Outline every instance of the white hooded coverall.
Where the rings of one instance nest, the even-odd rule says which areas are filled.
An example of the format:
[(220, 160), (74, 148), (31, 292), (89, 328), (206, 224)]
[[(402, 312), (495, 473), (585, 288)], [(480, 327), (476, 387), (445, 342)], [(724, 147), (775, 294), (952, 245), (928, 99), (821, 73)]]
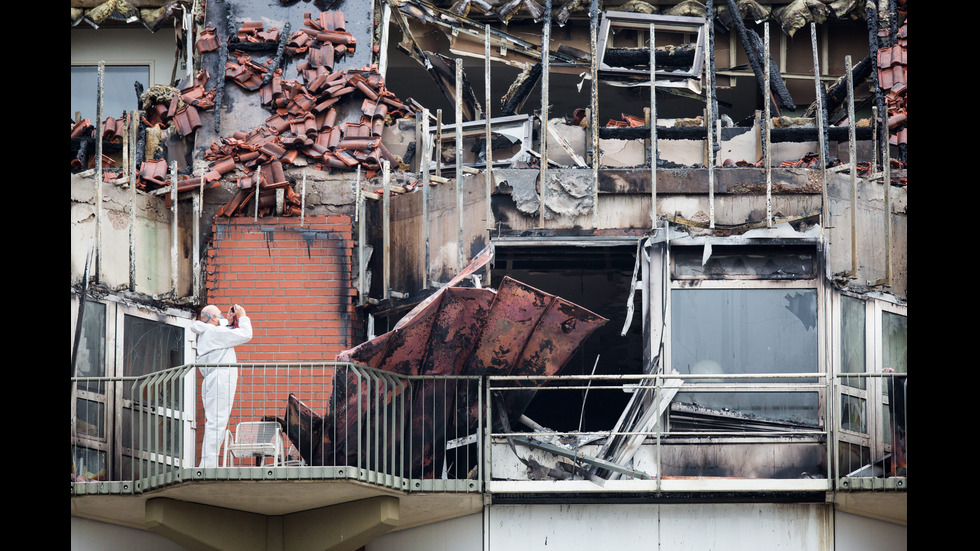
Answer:
[[(206, 419), (200, 467), (217, 467), (221, 442), (230, 416), (237, 384), (238, 372), (237, 367), (199, 367), (203, 379), (201, 393)], [(197, 344), (197, 364), (233, 364), (237, 362), (234, 346), (246, 343), (252, 338), (252, 327), (249, 317), (243, 317), (238, 320), (239, 328), (215, 326), (198, 320), (192, 324), (191, 330), (198, 335)]]

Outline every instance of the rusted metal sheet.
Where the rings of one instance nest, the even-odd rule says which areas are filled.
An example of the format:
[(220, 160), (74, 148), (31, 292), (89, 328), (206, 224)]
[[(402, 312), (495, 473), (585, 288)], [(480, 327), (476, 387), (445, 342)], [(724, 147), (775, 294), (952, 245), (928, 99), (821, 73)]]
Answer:
[(442, 294), (436, 300), (425, 305), (423, 309), (416, 314), (411, 324), (400, 327), (391, 331), (386, 356), (378, 366), (382, 370), (403, 375), (419, 375), (429, 339), (433, 324), (439, 312)]
[[(330, 413), (322, 419), (292, 395), (287, 406), (287, 433), (310, 465), (353, 465), (373, 469), (406, 445), (411, 478), (437, 477), (442, 473), (447, 441), (471, 435), (478, 423), (480, 397), (478, 381), (436, 378), (419, 380), (395, 379), (393, 375), (453, 376), (458, 375), (557, 375), (582, 341), (607, 320), (579, 306), (505, 276), (498, 290), (446, 286), (417, 306), (388, 333), (338, 355), (338, 360), (365, 364), (382, 370), (369, 372), (355, 367), (338, 369), (334, 381)], [(505, 398), (505, 410), (510, 417), (520, 416), (532, 398), (539, 382), (525, 382), (522, 389)], [(451, 284), (455, 284), (487, 263), (492, 253), (485, 249)], [(461, 453), (449, 460), (454, 470), (465, 473), (474, 458)], [(406, 413), (411, 417), (399, 424)]]
[(480, 340), (471, 360), (463, 372), (464, 375), (509, 375), (544, 312), (556, 297), (505, 276), (498, 290)]
[[(514, 375), (541, 376), (551, 376), (556, 374), (574, 354), (579, 345), (583, 341), (597, 329), (605, 324), (608, 320), (580, 306), (558, 297), (554, 300), (542, 317), (526, 345), (520, 359), (513, 369)], [(516, 385), (530, 390), (507, 392), (504, 402), (507, 413), (513, 418), (519, 417), (527, 407), (541, 383), (534, 381), (519, 381)]]
[(337, 362), (350, 362), (359, 363), (370, 367), (377, 368), (384, 359), (392, 333), (389, 332), (363, 343), (352, 349), (347, 350), (340, 353), (337, 358)]
[(428, 340), (424, 363), (420, 375), (459, 375), (471, 356), (486, 323), (495, 294), (491, 289), (449, 288), (446, 292), (435, 320)]
[(487, 246), (477, 254), (465, 268), (448, 282), (446, 286), (442, 287), (419, 304), (397, 323), (394, 329), (396, 330), (408, 324), (422, 311), (426, 308), (429, 303), (439, 300), (441, 294), (456, 286), (466, 278), (474, 274), (492, 260), (493, 256), (493, 247)]
[[(449, 288), (445, 293), (438, 316), (433, 324), (422, 371), (423, 375), (459, 375), (470, 358), (486, 322), (495, 293), (491, 289)], [(413, 460), (413, 478), (418, 472), (424, 477), (442, 472), (443, 453), (436, 453), (435, 444), (461, 436), (455, 422), (454, 410), (459, 402), (464, 408), (476, 398), (475, 385), (467, 381), (439, 380), (422, 380), (420, 392), (416, 392), (412, 409), (412, 448), (422, 452), (415, 455), (420, 461)]]
[(290, 393), (288, 397), (285, 418), (286, 432), (287, 436), (297, 449), (308, 465), (327, 465), (332, 464), (332, 458), (328, 456), (333, 452), (330, 430), (325, 430), (325, 426), (332, 425), (297, 398), (294, 394)]

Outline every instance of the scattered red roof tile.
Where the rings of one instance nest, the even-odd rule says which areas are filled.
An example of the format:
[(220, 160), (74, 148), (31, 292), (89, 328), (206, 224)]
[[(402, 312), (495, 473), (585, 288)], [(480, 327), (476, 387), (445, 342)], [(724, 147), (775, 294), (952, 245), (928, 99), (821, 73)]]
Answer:
[(896, 44), (888, 48), (879, 49), (877, 58), (879, 81), (879, 86), (885, 95), (885, 100), (888, 112), (888, 126), (891, 132), (889, 142), (894, 145), (907, 144), (907, 17), (898, 33), (898, 40)]
[(220, 43), (215, 33), (216, 28), (205, 28), (200, 34), (196, 44), (196, 48), (199, 53), (204, 53), (218, 50)]

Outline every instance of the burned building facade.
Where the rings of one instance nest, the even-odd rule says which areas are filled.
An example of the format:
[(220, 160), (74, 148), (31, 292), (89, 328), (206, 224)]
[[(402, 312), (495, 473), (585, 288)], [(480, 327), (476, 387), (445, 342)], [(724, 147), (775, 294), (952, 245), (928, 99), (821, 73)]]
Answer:
[[(905, 2), (707, 1), (386, 1), (290, 2), (154, 0), (126, 3), (72, 0), (72, 328), (72, 546), (81, 549), (118, 545), (205, 549), (470, 549), (635, 547), (848, 549), (907, 545), (907, 8)], [(220, 468), (197, 468), (204, 424), (191, 323), (206, 303), (245, 305), (256, 329), (252, 343), (238, 348), (239, 381)]]

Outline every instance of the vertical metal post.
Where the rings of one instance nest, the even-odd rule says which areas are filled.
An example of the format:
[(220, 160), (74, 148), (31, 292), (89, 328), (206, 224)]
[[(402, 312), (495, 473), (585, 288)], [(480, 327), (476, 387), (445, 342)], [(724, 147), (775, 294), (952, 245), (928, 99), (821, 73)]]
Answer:
[[(204, 193), (205, 183), (203, 177), (199, 186), (198, 201), (198, 207), (197, 218), (203, 218)], [(203, 284), (201, 280), (203, 274), (199, 268), (195, 274), (195, 279), (193, 295), (195, 299), (198, 298), (199, 294), (203, 289)], [(195, 237), (195, 244), (199, 247), (200, 233), (199, 219)], [(198, 254), (194, 255), (199, 258), (199, 248)]]
[(128, 137), (128, 141), (130, 144), (128, 152), (131, 158), (130, 165), (132, 168), (129, 173), (130, 199), (129, 226), (129, 291), (136, 291), (136, 262), (135, 243), (136, 221), (135, 211), (136, 209), (136, 179), (137, 173), (135, 165), (135, 155), (136, 149), (135, 145), (137, 137), (139, 120), (138, 112), (135, 111), (131, 113), (129, 122), (130, 129)]
[(101, 281), (101, 261), (103, 206), (103, 196), (102, 149), (104, 80), (105, 62), (100, 60), (98, 66), (97, 103), (95, 142), (95, 167), (96, 171), (95, 186), (95, 214), (96, 218), (95, 237), (95, 281)]
[(767, 95), (764, 102), (764, 119), (765, 147), (764, 155), (766, 182), (766, 221), (767, 227), (772, 227), (772, 189), (770, 128), (771, 124), (770, 99), (770, 69), (771, 67), (769, 25), (767, 21), (764, 25), (765, 82), (764, 87)]
[(430, 191), (429, 166), (433, 151), (433, 141), (429, 131), (429, 119), (430, 115), (428, 109), (422, 108), (421, 135), (420, 181), (422, 185), (422, 204), (424, 235), (424, 262), (423, 289), (427, 289), (429, 285), (430, 261), (430, 242), (429, 197)]
[(390, 32), (389, 27), (389, 22), (391, 14), (391, 8), (389, 2), (382, 2), (382, 12), (380, 24), (381, 26), (381, 32), (379, 48), (379, 56), (378, 71), (382, 78), (386, 78), (387, 64), (388, 66), (387, 52)]
[(816, 112), (819, 145), (818, 143), (819, 160), (821, 172), (822, 212), (821, 231), (830, 224), (826, 174), (827, 156), (825, 137), (826, 130), (824, 124), (824, 96), (820, 78), (821, 73), (818, 53), (815, 22), (810, 24), (811, 35), (811, 45), (813, 60), (815, 95), (817, 107)]
[(544, 14), (542, 49), (542, 70), (540, 126), (540, 164), (539, 187), (539, 227), (545, 227), (545, 195), (547, 187), (546, 177), (548, 160), (547, 153), (548, 131), (548, 120), (550, 56), (550, 45), (552, 6), (551, 0), (546, 0)]
[(455, 181), (455, 186), (457, 221), (457, 247), (458, 271), (462, 271), (464, 266), (463, 237), (463, 204), (462, 185), (463, 181), (462, 158), (462, 92), (463, 88), (462, 67), (462, 58), (455, 58), (455, 65)]
[[(650, 153), (650, 138), (644, 138), (644, 143), (643, 160), (644, 164), (649, 163), (651, 158)], [(651, 122), (651, 112), (650, 107), (643, 107), (643, 118), (645, 126), (649, 127)]]
[(851, 276), (856, 278), (858, 271), (857, 215), (858, 211), (857, 192), (856, 147), (854, 97), (851, 56), (847, 55), (845, 59), (845, 73), (847, 85), (848, 129), (848, 136), (849, 166), (851, 190), (851, 245), (852, 261)]
[[(358, 227), (358, 261), (359, 265), (358, 284), (358, 304), (362, 306), (366, 304), (367, 294), (365, 273), (367, 265), (365, 254), (366, 228), (365, 213), (365, 206), (366, 200), (363, 194), (360, 193), (360, 184), (358, 179), (358, 189), (356, 206)], [(358, 167), (358, 177), (359, 175), (360, 167)]]
[[(891, 232), (890, 193), (890, 154), (889, 141), (886, 127), (881, 141), (882, 147), (883, 180), (885, 227), (884, 244), (886, 260), (885, 266), (886, 268), (885, 283), (888, 287), (892, 285), (892, 250), (890, 238)], [(887, 114), (883, 116), (887, 119)]]
[(361, 191), (361, 185), (360, 181), (361, 171), (361, 167), (359, 164), (356, 169), (356, 175), (354, 188), (355, 194), (355, 220), (358, 226), (358, 305), (362, 306), (366, 303), (365, 274), (366, 267), (365, 250), (366, 229), (365, 222), (365, 199)]
[(123, 118), (124, 122), (122, 146), (122, 176), (128, 180), (130, 170), (130, 157), (129, 153), (130, 149), (130, 130), (132, 125), (130, 123), (130, 118), (124, 111)]
[(492, 184), (492, 150), (491, 143), (492, 139), (491, 130), (491, 85), (490, 68), (491, 62), (490, 57), (491, 53), (490, 46), (490, 26), (486, 23), (485, 28), (485, 111), (484, 115), (485, 119), (485, 154), (486, 160), (485, 175), (486, 197), (486, 230), (493, 230), (493, 218), (491, 206)]
[[(715, 82), (714, 27), (714, 12), (712, 0), (707, 0), (705, 6), (706, 22), (705, 43), (706, 90), (707, 108), (706, 125), (708, 133), (708, 166), (709, 188), (709, 222), (711, 229), (715, 227), (714, 173), (716, 162), (716, 122), (719, 118), (717, 108)], [(736, 12), (735, 17), (739, 17)]]
[(872, 106), (872, 141), (874, 154), (872, 155), (869, 175), (875, 175), (878, 171), (877, 162), (879, 147), (880, 149), (879, 138), (879, 131), (880, 125), (874, 122), (878, 120), (878, 106)]
[(389, 296), (390, 280), (390, 165), (388, 160), (382, 160), (382, 166), (383, 188), (383, 299), (387, 300)]
[(658, 151), (657, 135), (656, 92), (656, 79), (655, 75), (656, 71), (655, 44), (655, 26), (652, 22), (649, 27), (650, 39), (650, 128), (651, 135), (650, 140), (651, 191), (651, 229), (656, 228), (657, 224), (657, 173)]
[[(706, 87), (705, 85), (706, 95), (705, 124), (706, 134), (706, 162), (708, 173), (709, 227), (713, 229), (715, 226), (715, 214), (714, 151), (714, 128), (713, 111), (712, 107), (714, 91), (711, 85), (711, 70), (710, 63), (704, 63)], [(708, 51), (708, 38), (705, 34), (705, 50)]]
[(198, 295), (201, 283), (200, 248), (200, 225), (202, 213), (202, 205), (199, 195), (193, 193), (192, 198), (193, 205), (192, 226), (193, 239), (192, 244), (193, 256), (192, 269), (192, 284), (191, 295), (196, 299)]
[(436, 109), (436, 137), (433, 150), (435, 163), (435, 175), (440, 178), (442, 174), (441, 170), (442, 160), (443, 135), (442, 130), (442, 109)]
[(261, 178), (256, 178), (255, 188), (254, 195), (254, 215), (253, 220), (257, 223), (258, 214), (259, 208), (259, 200), (260, 194)]
[[(306, 194), (307, 174), (304, 168), (302, 175), (301, 194), (301, 221), (300, 226), (305, 226), (305, 204)], [(360, 169), (360, 165), (358, 165), (358, 169)]]
[(599, 143), (598, 122), (598, 58), (597, 45), (598, 23), (598, 0), (591, 0), (589, 12), (590, 22), (590, 111), (588, 119), (590, 127), (592, 154), (591, 160), (592, 168), (592, 176), (593, 198), (592, 219), (594, 229), (598, 228), (598, 213), (599, 169), (601, 158)]
[(193, 52), (195, 52), (193, 38), (195, 34), (193, 31), (193, 13), (189, 10), (185, 10), (183, 20), (185, 42), (186, 76), (191, 77), (194, 75)]
[(177, 299), (178, 293), (177, 289), (178, 279), (178, 237), (177, 182), (177, 162), (172, 160), (170, 177), (171, 191), (172, 222), (171, 225), (171, 260), (170, 264), (172, 297)]

